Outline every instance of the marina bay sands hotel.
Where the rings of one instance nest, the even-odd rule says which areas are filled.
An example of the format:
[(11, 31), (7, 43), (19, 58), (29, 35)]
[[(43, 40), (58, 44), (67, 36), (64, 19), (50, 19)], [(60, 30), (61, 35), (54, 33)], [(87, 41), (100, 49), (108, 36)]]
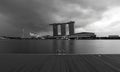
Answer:
[(74, 21), (70, 21), (70, 22), (63, 23), (59, 23), (49, 24), (53, 26), (53, 36), (59, 36), (59, 33), (58, 28), (60, 25), (61, 31), (61, 35), (60, 36), (67, 36), (66, 35), (66, 27), (68, 24), (69, 31), (69, 35), (73, 35), (74, 33), (74, 24), (75, 22)]

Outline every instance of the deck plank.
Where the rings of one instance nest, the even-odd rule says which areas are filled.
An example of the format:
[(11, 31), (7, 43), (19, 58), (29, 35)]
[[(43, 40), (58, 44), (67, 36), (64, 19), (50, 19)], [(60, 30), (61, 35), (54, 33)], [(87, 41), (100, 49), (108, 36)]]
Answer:
[[(19, 55), (21, 56), (15, 55), (0, 55), (0, 65), (1, 63), (0, 71), (3, 72), (120, 72), (120, 55)], [(3, 70), (5, 71), (2, 71)]]

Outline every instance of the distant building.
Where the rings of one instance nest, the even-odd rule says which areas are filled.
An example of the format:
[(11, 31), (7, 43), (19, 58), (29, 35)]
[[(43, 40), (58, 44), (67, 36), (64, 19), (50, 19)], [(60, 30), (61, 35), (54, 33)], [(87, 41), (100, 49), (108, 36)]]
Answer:
[(107, 37), (112, 38), (119, 38), (119, 35), (110, 35)]
[(95, 38), (96, 36), (96, 34), (91, 32), (83, 32), (79, 33), (75, 33), (74, 35), (70, 35), (69, 37), (80, 38)]
[(41, 37), (40, 36), (40, 35), (36, 33), (30, 33), (32, 32), (29, 33), (30, 37), (35, 38)]
[(0, 35), (0, 39), (7, 39), (5, 37), (1, 36)]

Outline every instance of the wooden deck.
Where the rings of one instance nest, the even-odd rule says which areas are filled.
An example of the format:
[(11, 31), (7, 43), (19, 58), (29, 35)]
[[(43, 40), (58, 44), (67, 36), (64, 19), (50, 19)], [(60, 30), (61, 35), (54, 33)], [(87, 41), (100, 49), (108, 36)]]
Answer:
[(120, 55), (0, 55), (0, 72), (120, 72)]

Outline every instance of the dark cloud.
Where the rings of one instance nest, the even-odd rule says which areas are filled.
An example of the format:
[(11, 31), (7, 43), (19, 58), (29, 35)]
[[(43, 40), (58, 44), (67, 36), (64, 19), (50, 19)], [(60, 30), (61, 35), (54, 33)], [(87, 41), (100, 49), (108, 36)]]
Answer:
[[(108, 0), (110, 1), (102, 0), (0, 0), (0, 20), (2, 24), (1, 23), (1, 27), (4, 23), (5, 24), (4, 28), (8, 28), (5, 30), (5, 29), (2, 30), (8, 31), (7, 29), (14, 29), (10, 31), (17, 34), (17, 30), (24, 28), (28, 31), (42, 32), (46, 32), (50, 30), (49, 25), (50, 23), (59, 22), (56, 20), (67, 18), (63, 21), (61, 20), (61, 22), (63, 22), (67, 19), (69, 20), (72, 19), (74, 20), (77, 19), (78, 23), (77, 21), (76, 27), (83, 27), (89, 24), (90, 24), (95, 21), (99, 20), (101, 18), (101, 14), (105, 11), (106, 11), (108, 6), (115, 5), (119, 5), (119, 0)], [(4, 15), (6, 19), (3, 20), (1, 19)], [(74, 8), (78, 6), (78, 9)], [(79, 8), (80, 6), (80, 10)], [(16, 29), (16, 33), (15, 31)], [(72, 6), (69, 6), (70, 5)], [(88, 13), (85, 13), (86, 12)]]
[(8, 17), (10, 21), (9, 20), (9, 24), (10, 24), (18, 28), (26, 28), (32, 30), (38, 31), (45, 30), (47, 29), (48, 23), (52, 23), (51, 17), (51, 13), (55, 11), (55, 10), (54, 6), (55, 7), (52, 1), (53, 0), (39, 0), (41, 1), (37, 0), (0, 0), (0, 13)]

